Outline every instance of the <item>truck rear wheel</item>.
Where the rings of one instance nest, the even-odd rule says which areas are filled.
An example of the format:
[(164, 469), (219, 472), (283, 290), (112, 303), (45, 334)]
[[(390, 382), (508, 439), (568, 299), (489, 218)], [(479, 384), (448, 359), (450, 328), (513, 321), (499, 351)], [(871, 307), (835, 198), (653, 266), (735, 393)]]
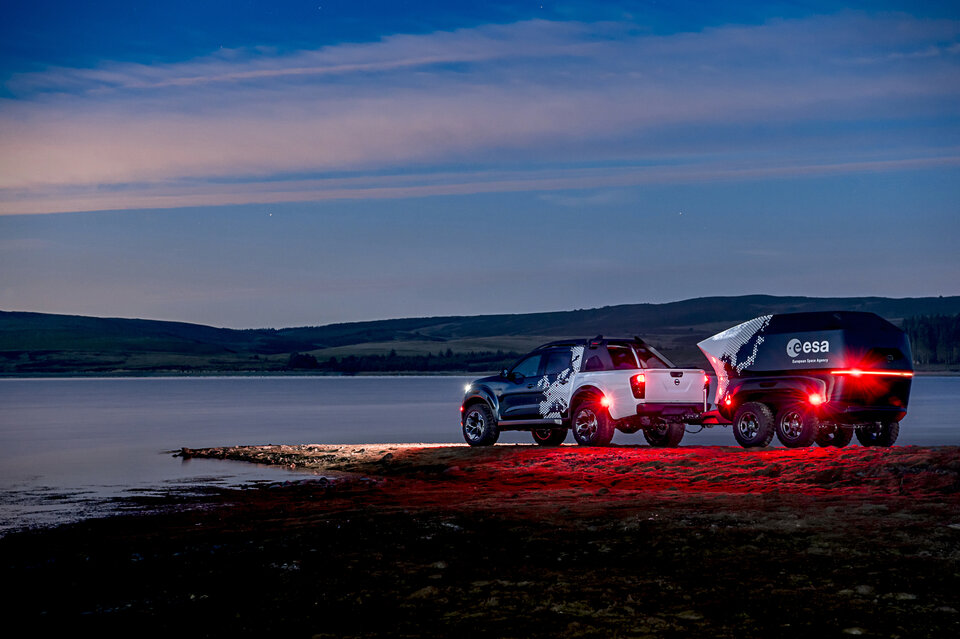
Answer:
[(837, 447), (845, 447), (850, 443), (853, 437), (853, 428), (844, 428), (839, 425), (835, 425), (827, 429), (821, 429), (815, 440), (817, 446), (826, 447), (832, 446)]
[(462, 426), (462, 430), (465, 441), (471, 446), (487, 446), (495, 444), (499, 436), (498, 424), (493, 412), (485, 402), (478, 402), (469, 406), (464, 415)]
[(597, 402), (589, 400), (580, 404), (575, 408), (571, 422), (574, 436), (578, 444), (585, 446), (605, 446), (611, 442), (614, 432), (614, 426), (606, 409)]
[(552, 447), (561, 445), (567, 437), (567, 429), (534, 429), (532, 433), (533, 438), (536, 443), (541, 446), (548, 446)]
[(861, 445), (866, 446), (871, 446), (890, 447), (896, 442), (899, 432), (899, 422), (875, 422), (877, 423), (863, 425), (856, 430), (856, 436)]
[(815, 413), (807, 406), (801, 403), (792, 403), (784, 407), (778, 412), (776, 420), (776, 433), (779, 440), (785, 447), (796, 448), (811, 446), (819, 433), (819, 421)]
[(685, 432), (685, 425), (681, 423), (674, 423), (662, 422), (654, 426), (644, 429), (643, 433), (646, 440), (651, 446), (658, 447), (676, 447), (682, 439)]
[(764, 404), (757, 402), (747, 402), (738, 407), (734, 415), (733, 424), (734, 435), (738, 443), (744, 448), (765, 447), (772, 441), (774, 434), (774, 417), (772, 411)]

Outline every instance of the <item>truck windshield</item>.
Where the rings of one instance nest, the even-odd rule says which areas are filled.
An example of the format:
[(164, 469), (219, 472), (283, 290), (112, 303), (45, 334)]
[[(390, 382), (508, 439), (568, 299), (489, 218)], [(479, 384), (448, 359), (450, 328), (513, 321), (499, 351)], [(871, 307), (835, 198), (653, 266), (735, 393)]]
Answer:
[(636, 354), (643, 368), (672, 368), (659, 357), (646, 348), (642, 347), (635, 347)]

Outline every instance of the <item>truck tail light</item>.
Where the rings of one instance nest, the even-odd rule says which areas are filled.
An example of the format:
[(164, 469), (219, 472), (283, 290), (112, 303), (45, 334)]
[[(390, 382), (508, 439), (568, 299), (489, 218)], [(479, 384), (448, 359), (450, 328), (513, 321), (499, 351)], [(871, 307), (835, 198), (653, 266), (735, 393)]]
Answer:
[(631, 377), (631, 387), (634, 397), (638, 399), (643, 399), (645, 396), (645, 375), (641, 373)]
[(852, 369), (843, 369), (839, 370), (832, 370), (829, 372), (833, 375), (848, 375), (853, 377), (870, 376), (882, 376), (905, 377), (913, 377), (915, 373), (907, 371), (868, 370)]

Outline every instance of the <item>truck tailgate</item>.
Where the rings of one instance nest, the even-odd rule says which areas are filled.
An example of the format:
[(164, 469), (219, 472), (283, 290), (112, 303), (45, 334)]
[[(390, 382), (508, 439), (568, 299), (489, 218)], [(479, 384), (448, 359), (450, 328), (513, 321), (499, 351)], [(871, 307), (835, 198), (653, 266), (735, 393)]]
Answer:
[(703, 399), (704, 377), (704, 371), (699, 369), (644, 369), (646, 391), (644, 401), (654, 403), (702, 403)]

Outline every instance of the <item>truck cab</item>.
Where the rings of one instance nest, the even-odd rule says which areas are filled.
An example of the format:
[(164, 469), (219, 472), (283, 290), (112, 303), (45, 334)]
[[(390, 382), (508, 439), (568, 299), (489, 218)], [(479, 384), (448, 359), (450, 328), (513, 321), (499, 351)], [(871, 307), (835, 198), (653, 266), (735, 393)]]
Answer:
[(466, 443), (477, 446), (494, 444), (502, 430), (529, 430), (539, 445), (560, 445), (570, 429), (576, 440), (580, 445), (604, 445), (610, 442), (616, 429), (631, 434), (643, 429), (647, 442), (657, 446), (676, 446), (682, 438), (686, 421), (695, 421), (706, 408), (707, 377), (702, 369), (678, 369), (662, 354), (639, 338), (606, 338), (599, 336), (592, 339), (577, 339), (552, 342), (537, 348), (497, 375), (476, 380), (467, 387), (461, 407), (461, 425)]

